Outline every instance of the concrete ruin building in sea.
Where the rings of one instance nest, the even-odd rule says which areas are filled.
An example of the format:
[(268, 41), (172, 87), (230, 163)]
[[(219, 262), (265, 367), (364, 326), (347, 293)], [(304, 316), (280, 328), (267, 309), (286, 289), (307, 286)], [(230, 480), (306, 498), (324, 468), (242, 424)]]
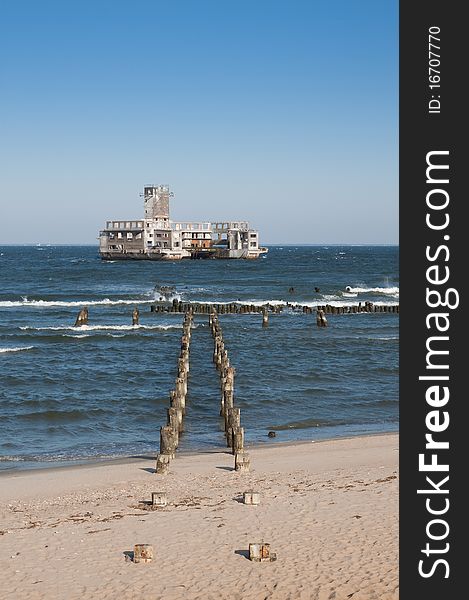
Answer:
[(100, 231), (100, 255), (103, 260), (137, 259), (156, 260), (177, 260), (189, 258), (255, 259), (269, 251), (264, 247), (259, 247), (259, 232), (250, 228), (249, 223), (245, 221), (195, 222), (177, 222), (170, 220), (169, 211), (170, 199), (173, 195), (168, 185), (146, 185), (143, 192), (144, 204), (144, 219), (106, 221), (106, 228)]

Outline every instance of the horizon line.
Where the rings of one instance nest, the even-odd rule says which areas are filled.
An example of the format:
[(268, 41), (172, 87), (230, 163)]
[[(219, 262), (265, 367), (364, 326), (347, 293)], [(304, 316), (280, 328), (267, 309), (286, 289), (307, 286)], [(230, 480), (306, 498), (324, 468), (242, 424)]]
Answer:
[[(349, 243), (345, 242), (319, 243), (295, 243), (291, 242), (285, 243), (276, 242), (274, 243), (268, 243), (262, 244), (267, 247), (292, 246), (320, 247), (329, 246), (399, 246), (399, 242), (389, 243), (371, 243), (363, 242)], [(13, 246), (30, 247), (45, 246), (56, 247), (54, 246), (71, 247), (95, 247), (99, 248), (99, 244), (87, 243), (65, 243), (43, 242), (25, 242), (21, 243), (17, 242), (8, 242), (4, 243), (0, 242), (0, 247)]]

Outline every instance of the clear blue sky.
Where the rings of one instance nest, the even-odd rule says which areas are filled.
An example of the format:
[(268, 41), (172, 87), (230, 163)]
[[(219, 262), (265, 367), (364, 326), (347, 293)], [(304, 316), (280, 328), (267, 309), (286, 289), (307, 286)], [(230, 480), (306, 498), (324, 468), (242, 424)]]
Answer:
[(19, 1), (0, 3), (0, 243), (93, 243), (107, 218), (136, 218), (144, 213), (139, 193), (145, 183), (168, 183), (174, 192), (171, 216), (177, 220), (247, 219), (260, 230), (262, 243), (398, 243), (398, 2), (394, 0), (165, 0)]

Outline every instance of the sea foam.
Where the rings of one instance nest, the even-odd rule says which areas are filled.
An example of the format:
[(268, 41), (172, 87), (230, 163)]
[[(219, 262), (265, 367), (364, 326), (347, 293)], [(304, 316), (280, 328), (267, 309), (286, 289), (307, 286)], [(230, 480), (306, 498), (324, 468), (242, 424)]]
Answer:
[(399, 287), (353, 287), (349, 286), (346, 290), (347, 292), (356, 293), (371, 293), (384, 294), (395, 295), (393, 296), (399, 295)]
[(34, 346), (28, 346), (24, 347), (16, 347), (4, 348), (0, 348), (0, 353), (4, 353), (17, 352), (30, 350), (34, 348)]
[(139, 299), (127, 300), (111, 300), (107, 298), (100, 300), (63, 301), (30, 300), (24, 299), (17, 301), (0, 301), (0, 307), (8, 308), (21, 307), (41, 308), (48, 307), (76, 307), (102, 305), (131, 305), (150, 304), (154, 302), (154, 300), (143, 300)]
[(66, 326), (57, 326), (39, 327), (23, 326), (19, 328), (24, 331), (71, 331), (79, 332), (94, 331), (105, 331), (109, 330), (114, 331), (125, 331), (148, 330), (160, 330), (181, 329), (183, 325), (175, 324), (173, 325), (156, 325), (152, 326), (144, 325), (84, 325), (79, 327), (75, 327), (70, 325)]

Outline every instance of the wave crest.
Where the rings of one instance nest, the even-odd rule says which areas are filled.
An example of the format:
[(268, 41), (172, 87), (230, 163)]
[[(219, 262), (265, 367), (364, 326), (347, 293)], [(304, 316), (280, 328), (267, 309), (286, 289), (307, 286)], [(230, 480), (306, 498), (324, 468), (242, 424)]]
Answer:
[(128, 300), (113, 300), (106, 298), (102, 300), (65, 301), (30, 300), (24, 299), (20, 301), (0, 301), (0, 307), (8, 308), (21, 307), (25, 306), (33, 308), (54, 307), (76, 307), (102, 305), (129, 305), (150, 304), (154, 302), (154, 300), (144, 300), (140, 299)]
[(0, 348), (0, 353), (4, 353), (15, 352), (25, 351), (30, 350), (34, 348), (34, 346), (27, 346), (25, 347), (18, 347), (4, 348)]
[(399, 295), (399, 287), (395, 286), (396, 287), (355, 287), (347, 286), (346, 292), (353, 293), (371, 293), (384, 294), (395, 295), (393, 296)]
[(146, 325), (84, 325), (80, 327), (75, 327), (71, 325), (63, 326), (36, 327), (26, 326), (21, 326), (19, 330), (28, 331), (73, 331), (78, 332), (110, 330), (113, 331), (125, 331), (148, 330), (159, 330), (182, 329), (182, 324), (175, 324), (173, 325), (152, 325), (154, 326)]

